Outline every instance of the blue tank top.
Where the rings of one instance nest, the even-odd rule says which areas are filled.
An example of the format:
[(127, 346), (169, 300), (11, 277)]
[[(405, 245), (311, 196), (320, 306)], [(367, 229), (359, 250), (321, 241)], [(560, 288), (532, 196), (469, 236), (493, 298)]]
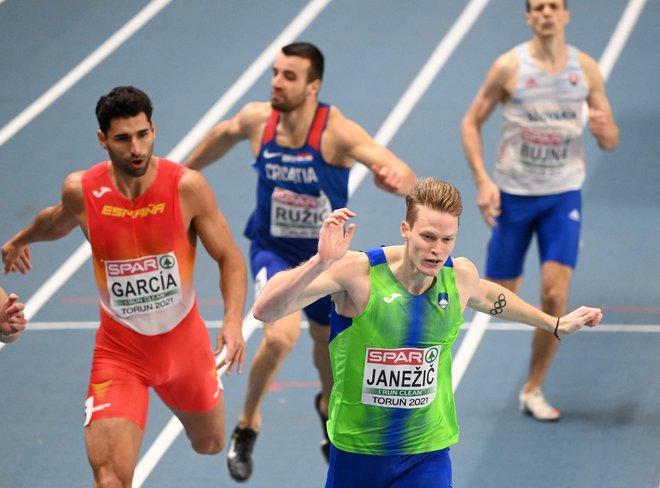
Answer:
[(329, 165), (323, 158), (320, 151), (322, 135), (326, 125), (330, 109), (328, 105), (319, 103), (304, 146), (294, 149), (277, 145), (275, 140), (276, 128), (280, 118), (280, 111), (273, 110), (266, 125), (260, 149), (253, 167), (258, 172), (257, 195), (257, 205), (248, 222), (244, 235), (258, 245), (274, 251), (286, 259), (298, 262), (309, 258), (317, 252), (318, 237), (323, 220), (333, 209), (345, 207), (347, 202), (349, 169)]

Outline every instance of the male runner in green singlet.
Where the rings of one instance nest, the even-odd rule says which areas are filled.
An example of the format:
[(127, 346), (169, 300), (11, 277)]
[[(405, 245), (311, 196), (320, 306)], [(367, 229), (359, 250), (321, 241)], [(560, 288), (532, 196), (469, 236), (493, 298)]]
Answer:
[(526, 303), (512, 292), (495, 283), (480, 279), (478, 270), (467, 258), (451, 258), (463, 206), (458, 189), (432, 177), (418, 182), (406, 199), (407, 214), (399, 229), (405, 244), (356, 252), (347, 252), (356, 224), (343, 225), (356, 215), (348, 209), (335, 210), (325, 219), (321, 230), (317, 254), (296, 268), (279, 273), (269, 281), (254, 305), (254, 316), (261, 320), (271, 321), (288, 314), (327, 294), (332, 294), (334, 308), (331, 319), (330, 350), (335, 384), (331, 395), (328, 433), (332, 444), (326, 487), (356, 488), (391, 486), (395, 481), (397, 487), (451, 487), (450, 446), (458, 441), (458, 433), (451, 377), (451, 347), (457, 336), (466, 307), (552, 332), (558, 339), (585, 326), (596, 326), (603, 316), (598, 308), (582, 307), (563, 317), (553, 317)]

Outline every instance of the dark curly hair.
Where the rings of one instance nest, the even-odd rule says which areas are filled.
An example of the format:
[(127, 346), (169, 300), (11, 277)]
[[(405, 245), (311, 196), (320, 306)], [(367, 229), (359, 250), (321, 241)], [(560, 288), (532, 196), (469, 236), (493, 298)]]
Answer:
[(134, 117), (144, 112), (149, 122), (151, 122), (153, 107), (150, 99), (144, 92), (132, 86), (121, 86), (115, 88), (98, 100), (95, 111), (100, 130), (106, 135), (112, 119)]

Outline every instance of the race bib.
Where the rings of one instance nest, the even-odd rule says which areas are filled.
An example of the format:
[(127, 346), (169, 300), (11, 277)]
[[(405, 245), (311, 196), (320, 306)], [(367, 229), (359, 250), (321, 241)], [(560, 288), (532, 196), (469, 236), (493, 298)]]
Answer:
[(174, 252), (165, 254), (148, 256), (135, 259), (106, 261), (105, 269), (111, 309), (120, 317), (128, 317), (132, 315), (151, 312), (167, 308), (182, 302), (181, 280), (177, 261)]
[(318, 238), (323, 221), (331, 211), (330, 201), (322, 191), (319, 197), (304, 195), (280, 188), (275, 188), (272, 195), (271, 204), (271, 235), (275, 237), (300, 238)]
[(434, 400), (437, 389), (438, 361), (440, 354), (441, 346), (435, 346), (426, 349), (418, 348), (384, 349), (368, 348), (366, 353), (361, 402), (366, 405), (378, 406), (388, 408), (405, 408), (412, 409), (427, 406)]
[(520, 160), (523, 165), (531, 172), (545, 174), (560, 170), (565, 167), (568, 161), (569, 149), (571, 142), (571, 137), (557, 132), (523, 129), (521, 133)]

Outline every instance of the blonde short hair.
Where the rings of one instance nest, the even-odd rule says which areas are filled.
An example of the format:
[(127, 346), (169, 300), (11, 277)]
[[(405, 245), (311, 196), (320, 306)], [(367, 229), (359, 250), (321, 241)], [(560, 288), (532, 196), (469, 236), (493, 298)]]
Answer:
[(454, 185), (432, 177), (425, 177), (417, 180), (416, 184), (411, 191), (405, 198), (407, 210), (406, 215), (406, 220), (412, 228), (416, 220), (419, 206), (424, 206), (434, 210), (448, 213), (453, 216), (460, 218), (463, 208), (460, 192)]

